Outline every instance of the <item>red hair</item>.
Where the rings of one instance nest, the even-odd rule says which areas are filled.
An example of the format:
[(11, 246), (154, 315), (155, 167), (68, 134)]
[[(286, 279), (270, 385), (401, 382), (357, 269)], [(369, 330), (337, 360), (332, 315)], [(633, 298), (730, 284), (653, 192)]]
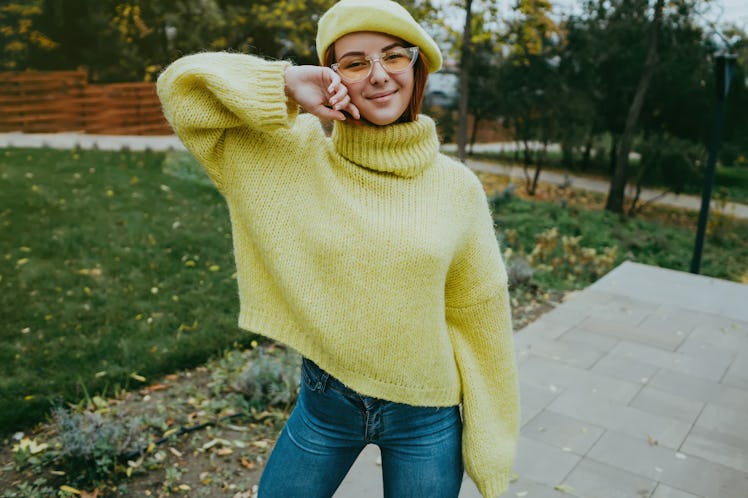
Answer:
[[(428, 63), (423, 55), (419, 50), (419, 54), (413, 66), (414, 76), (414, 86), (409, 105), (403, 114), (396, 122), (407, 122), (416, 121), (420, 112), (424, 96), (426, 84), (429, 72)], [(327, 50), (324, 57), (324, 66), (329, 67), (336, 62), (334, 52), (334, 42)]]

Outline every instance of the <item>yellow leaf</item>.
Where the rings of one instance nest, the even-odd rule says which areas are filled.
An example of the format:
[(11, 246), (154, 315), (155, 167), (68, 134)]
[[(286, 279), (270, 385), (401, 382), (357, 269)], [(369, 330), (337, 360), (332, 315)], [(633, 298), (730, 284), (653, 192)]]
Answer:
[(82, 494), (79, 490), (67, 485), (63, 485), (60, 487), (60, 491), (62, 491), (78, 495)]
[(220, 270), (220, 266), (218, 265), (211, 265), (209, 268), (210, 271), (212, 272), (216, 272)]
[(22, 258), (18, 260), (16, 264), (18, 265), (16, 266), (21, 266), (26, 264), (30, 261), (29, 260), (28, 258)]
[(140, 382), (145, 382), (146, 380), (146, 378), (136, 373), (133, 373), (129, 375), (131, 378)]
[(554, 486), (554, 489), (563, 493), (570, 493), (574, 491), (574, 488), (568, 485), (560, 484), (562, 485), (558, 485)]

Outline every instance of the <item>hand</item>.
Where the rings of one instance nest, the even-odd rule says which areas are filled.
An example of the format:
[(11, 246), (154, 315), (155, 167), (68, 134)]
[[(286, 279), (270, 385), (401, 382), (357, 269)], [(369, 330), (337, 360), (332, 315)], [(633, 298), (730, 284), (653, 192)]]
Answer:
[(339, 75), (329, 68), (325, 67), (307, 65), (305, 66), (292, 66), (285, 70), (286, 88), (286, 94), (308, 112), (320, 118), (325, 119), (345, 120), (346, 116), (342, 111), (346, 112), (355, 119), (360, 119), (360, 113), (356, 106), (351, 103), (347, 88), (342, 82)]

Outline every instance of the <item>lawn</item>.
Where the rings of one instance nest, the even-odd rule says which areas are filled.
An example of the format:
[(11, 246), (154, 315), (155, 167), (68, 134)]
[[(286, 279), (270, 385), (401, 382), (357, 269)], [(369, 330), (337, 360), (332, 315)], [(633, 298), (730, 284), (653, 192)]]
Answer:
[[(93, 394), (112, 396), (124, 389), (139, 388), (164, 375), (199, 365), (238, 344), (246, 346), (255, 338), (235, 326), (238, 307), (228, 211), (221, 197), (186, 153), (71, 151), (9, 149), (0, 151), (0, 317), (0, 432), (9, 433), (42, 419), (56, 399), (76, 401)], [(577, 237), (579, 258), (594, 249), (598, 257), (615, 247), (614, 264), (626, 259), (687, 271), (693, 246), (695, 215), (655, 210), (628, 222), (599, 209), (600, 200), (569, 194), (563, 207), (556, 191), (549, 191), (532, 201), (515, 197), (493, 202), (503, 245), (513, 251), (512, 264), (531, 254), (541, 233), (557, 228), (557, 247), (548, 264), (536, 266), (532, 279), (511, 289), (518, 303), (531, 287), (546, 292), (584, 287), (596, 277), (563, 248), (563, 237)], [(706, 245), (702, 267), (705, 274), (737, 281), (744, 277), (748, 263), (748, 224), (718, 217)], [(490, 196), (501, 190), (501, 179), (482, 176)]]
[(0, 316), (0, 426), (5, 433), (40, 419), (56, 398), (79, 399), (87, 393), (108, 393), (138, 386), (155, 376), (200, 363), (239, 341), (247, 343), (253, 338), (235, 326), (238, 307), (228, 213), (219, 194), (181, 153), (146, 153), (7, 149), (0, 152)]

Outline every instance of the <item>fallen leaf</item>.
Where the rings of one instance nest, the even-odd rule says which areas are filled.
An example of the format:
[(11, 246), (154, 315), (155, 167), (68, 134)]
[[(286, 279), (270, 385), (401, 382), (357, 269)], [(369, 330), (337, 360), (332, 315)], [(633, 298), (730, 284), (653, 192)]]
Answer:
[(157, 383), (147, 387), (145, 389), (150, 392), (161, 391), (169, 389), (173, 386), (166, 384)]
[(568, 485), (560, 484), (562, 485), (558, 485), (554, 486), (554, 489), (563, 493), (572, 493), (574, 490), (574, 488)]
[(256, 468), (256, 464), (252, 461), (246, 458), (247, 457), (242, 457), (240, 460), (240, 464), (245, 468), (251, 470)]
[(657, 440), (652, 437), (651, 435), (647, 435), (647, 440), (649, 445), (652, 446), (656, 446), (659, 444)]
[(175, 448), (171, 447), (169, 447), (169, 451), (178, 458), (181, 458), (183, 455), (184, 454)]
[(220, 456), (225, 456), (229, 455), (233, 453), (233, 449), (228, 447), (224, 447), (217, 450), (216, 453)]
[(13, 451), (16, 452), (22, 451), (27, 452), (32, 455), (38, 454), (44, 451), (49, 448), (49, 444), (43, 443), (39, 444), (34, 440), (25, 437), (13, 446)]
[(77, 489), (67, 485), (63, 485), (61, 486), (60, 487), (60, 491), (71, 493), (76, 495), (80, 495), (81, 491)]

